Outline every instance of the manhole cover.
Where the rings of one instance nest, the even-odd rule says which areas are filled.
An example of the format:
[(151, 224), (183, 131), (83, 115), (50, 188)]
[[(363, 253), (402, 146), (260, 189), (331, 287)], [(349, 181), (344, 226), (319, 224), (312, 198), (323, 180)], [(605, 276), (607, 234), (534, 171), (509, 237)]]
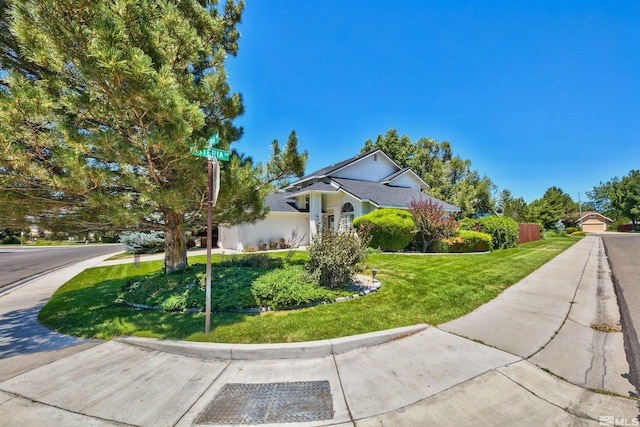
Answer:
[(329, 381), (313, 381), (311, 382), (295, 382), (252, 384), (225, 384), (196, 422), (200, 424), (252, 424), (302, 422), (332, 419), (334, 415)]

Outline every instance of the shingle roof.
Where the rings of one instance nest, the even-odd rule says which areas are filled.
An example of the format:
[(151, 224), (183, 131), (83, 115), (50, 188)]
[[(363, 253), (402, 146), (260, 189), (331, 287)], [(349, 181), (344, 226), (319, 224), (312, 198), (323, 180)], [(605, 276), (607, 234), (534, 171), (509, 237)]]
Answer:
[(446, 211), (455, 212), (460, 212), (459, 208), (415, 189), (411, 188), (390, 186), (377, 182), (372, 182), (341, 178), (333, 178), (332, 180), (338, 184), (345, 191), (351, 194), (361, 200), (367, 200), (376, 205), (382, 207), (408, 207), (412, 200), (431, 200), (442, 205)]
[(285, 212), (294, 213), (307, 212), (304, 210), (300, 210), (296, 208), (294, 202), (289, 200), (285, 199), (285, 193), (274, 193), (267, 196), (265, 200), (265, 204), (270, 207), (270, 212)]
[(316, 182), (311, 185), (304, 187), (297, 191), (286, 193), (287, 198), (293, 197), (301, 192), (315, 191), (326, 192), (335, 192), (339, 189), (329, 183), (321, 182)]

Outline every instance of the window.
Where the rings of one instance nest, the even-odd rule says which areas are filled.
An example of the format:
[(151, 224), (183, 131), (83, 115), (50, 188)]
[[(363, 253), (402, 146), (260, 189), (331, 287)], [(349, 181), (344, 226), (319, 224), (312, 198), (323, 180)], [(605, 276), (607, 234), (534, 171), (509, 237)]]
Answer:
[(341, 211), (341, 229), (347, 229), (352, 227), (352, 223), (354, 218), (354, 206), (348, 202), (343, 204)]

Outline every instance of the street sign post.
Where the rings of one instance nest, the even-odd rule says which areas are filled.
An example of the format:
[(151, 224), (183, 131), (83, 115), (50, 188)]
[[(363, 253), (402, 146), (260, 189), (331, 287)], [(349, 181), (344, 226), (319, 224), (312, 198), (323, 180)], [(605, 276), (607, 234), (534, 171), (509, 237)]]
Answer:
[(196, 151), (191, 150), (193, 155), (208, 158), (208, 163), (207, 178), (208, 182), (207, 201), (207, 247), (206, 278), (205, 289), (206, 293), (205, 316), (205, 333), (210, 333), (211, 295), (211, 259), (212, 237), (212, 209), (216, 203), (220, 186), (220, 166), (217, 160), (229, 161), (230, 151), (212, 148), (219, 143), (218, 132), (215, 132), (212, 136), (208, 138), (208, 148)]
[(193, 155), (201, 157), (210, 157), (208, 158), (214, 157), (219, 160), (229, 161), (230, 152), (227, 150), (218, 149), (211, 147), (209, 148), (200, 150), (192, 152)]

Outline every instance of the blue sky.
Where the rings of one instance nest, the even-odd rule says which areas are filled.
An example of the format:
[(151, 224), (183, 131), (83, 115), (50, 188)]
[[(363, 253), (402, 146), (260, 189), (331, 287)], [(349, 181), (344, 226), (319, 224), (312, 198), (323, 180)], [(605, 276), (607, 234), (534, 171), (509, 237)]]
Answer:
[(229, 60), (227, 66), (232, 89), (243, 94), (246, 113), (236, 121), (246, 132), (235, 148), (261, 162), (268, 159), (273, 138), (284, 144), (292, 128), (297, 132), (300, 147), (309, 151), (307, 173), (357, 154), (365, 141), (394, 128), (414, 141), (424, 136), (451, 143), (454, 153), (472, 162), (472, 167), (493, 180), (500, 190), (507, 189), (529, 202), (542, 196), (547, 188), (556, 185), (576, 199), (592, 186), (640, 167), (637, 154), (640, 125), (640, 1), (393, 1), (363, 0), (339, 1), (248, 0), (240, 29), (242, 34), (238, 56)]

